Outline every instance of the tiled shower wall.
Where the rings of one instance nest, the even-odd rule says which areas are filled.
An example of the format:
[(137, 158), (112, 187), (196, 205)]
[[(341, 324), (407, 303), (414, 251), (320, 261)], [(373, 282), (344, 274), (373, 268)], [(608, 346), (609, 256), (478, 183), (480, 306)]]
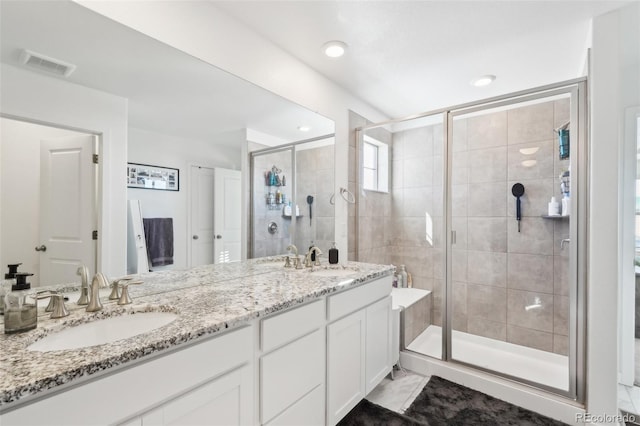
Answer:
[[(296, 153), (296, 198), (302, 217), (297, 219), (294, 242), (301, 253), (306, 253), (313, 240), (314, 245), (321, 249), (326, 260), (328, 251), (334, 239), (335, 220), (334, 206), (329, 202), (334, 190), (334, 144), (321, 147), (309, 149), (298, 149)], [(312, 219), (309, 221), (309, 208), (307, 202), (307, 195), (313, 196), (312, 211)]]
[(443, 235), (443, 125), (437, 124), (393, 133), (392, 186), (392, 221), (393, 229), (389, 247), (391, 254), (391, 262), (396, 265), (404, 264), (412, 277), (413, 287), (432, 291), (432, 295), (423, 299), (406, 310), (405, 315), (405, 341), (407, 345), (433, 322), (439, 323), (441, 312), (434, 299), (435, 294), (440, 294), (444, 278)]
[[(568, 248), (560, 248), (560, 240), (569, 237), (569, 219), (551, 220), (540, 217), (547, 214), (547, 205), (552, 195), (560, 197), (559, 174), (570, 166), (568, 160), (559, 161), (558, 145), (554, 130), (569, 120), (569, 100), (565, 99), (456, 120), (453, 131), (452, 205), (453, 227), (457, 234), (457, 242), (453, 247), (453, 286), (454, 300), (453, 329), (561, 354), (568, 354), (568, 314), (569, 310), (568, 271)], [(522, 201), (521, 233), (515, 219), (515, 199), (510, 189), (518, 181), (526, 187)]]

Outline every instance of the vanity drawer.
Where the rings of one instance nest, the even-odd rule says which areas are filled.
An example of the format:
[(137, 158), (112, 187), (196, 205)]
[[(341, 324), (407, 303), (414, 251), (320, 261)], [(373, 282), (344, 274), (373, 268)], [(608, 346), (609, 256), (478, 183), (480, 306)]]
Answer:
[(266, 423), (295, 403), (314, 389), (324, 383), (325, 373), (325, 330), (316, 330), (316, 331), (262, 357), (260, 361), (260, 401), (261, 423)]
[(375, 302), (387, 296), (391, 293), (392, 285), (392, 276), (386, 276), (359, 286), (353, 289), (345, 291), (335, 295), (328, 297), (328, 320), (333, 321), (358, 310)]
[(268, 352), (288, 342), (292, 341), (321, 327), (324, 325), (325, 307), (323, 298), (295, 309), (262, 320), (261, 327), (261, 348), (264, 353)]

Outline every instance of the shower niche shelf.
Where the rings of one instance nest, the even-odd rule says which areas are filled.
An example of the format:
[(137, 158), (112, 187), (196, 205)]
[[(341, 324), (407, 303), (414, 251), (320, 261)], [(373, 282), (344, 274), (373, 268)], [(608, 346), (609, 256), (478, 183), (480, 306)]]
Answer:
[(540, 216), (544, 219), (557, 220), (561, 220), (568, 219), (571, 217), (568, 215), (563, 216), (561, 215), (542, 215)]

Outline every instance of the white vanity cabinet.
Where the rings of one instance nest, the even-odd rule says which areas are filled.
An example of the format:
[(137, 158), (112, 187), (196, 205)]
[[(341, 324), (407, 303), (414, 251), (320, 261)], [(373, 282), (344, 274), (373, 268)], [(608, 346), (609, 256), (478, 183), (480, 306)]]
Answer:
[(53, 425), (124, 424), (128, 425), (171, 424), (221, 424), (228, 425), (253, 424), (254, 388), (253, 366), (254, 338), (252, 327), (245, 327), (201, 342), (186, 345), (179, 349), (85, 383), (36, 402), (3, 414), (0, 421), (3, 426), (16, 425)]
[(335, 425), (390, 372), (392, 367), (391, 346), (391, 278), (385, 277), (365, 285), (328, 298), (328, 318), (330, 322), (327, 328), (327, 379), (327, 424)]
[(260, 337), (262, 353), (259, 360), (260, 390), (260, 425), (325, 425), (325, 354), (326, 348), (325, 321), (325, 299), (320, 299), (308, 304), (262, 320)]

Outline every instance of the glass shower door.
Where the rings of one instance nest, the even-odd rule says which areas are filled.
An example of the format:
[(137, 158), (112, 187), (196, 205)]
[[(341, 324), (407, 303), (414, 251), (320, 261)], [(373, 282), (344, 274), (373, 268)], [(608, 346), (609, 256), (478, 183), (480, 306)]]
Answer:
[(294, 209), (293, 213), (288, 207), (294, 193), (292, 188), (294, 168), (292, 166), (293, 148), (288, 148), (252, 154), (251, 159), (252, 183), (251, 188), (251, 213), (250, 254), (251, 258), (279, 255), (287, 252), (286, 248), (292, 241), (291, 217), (296, 214)]
[(531, 96), (523, 100), (472, 108), (450, 114), (449, 187), (450, 261), (447, 291), (450, 334), (450, 359), (568, 395), (575, 393), (577, 269), (576, 264), (577, 250), (573, 249), (570, 236), (576, 235), (577, 209), (572, 201), (574, 195), (571, 169), (576, 170), (578, 147), (576, 106), (572, 105), (571, 92), (566, 88), (551, 95)]

